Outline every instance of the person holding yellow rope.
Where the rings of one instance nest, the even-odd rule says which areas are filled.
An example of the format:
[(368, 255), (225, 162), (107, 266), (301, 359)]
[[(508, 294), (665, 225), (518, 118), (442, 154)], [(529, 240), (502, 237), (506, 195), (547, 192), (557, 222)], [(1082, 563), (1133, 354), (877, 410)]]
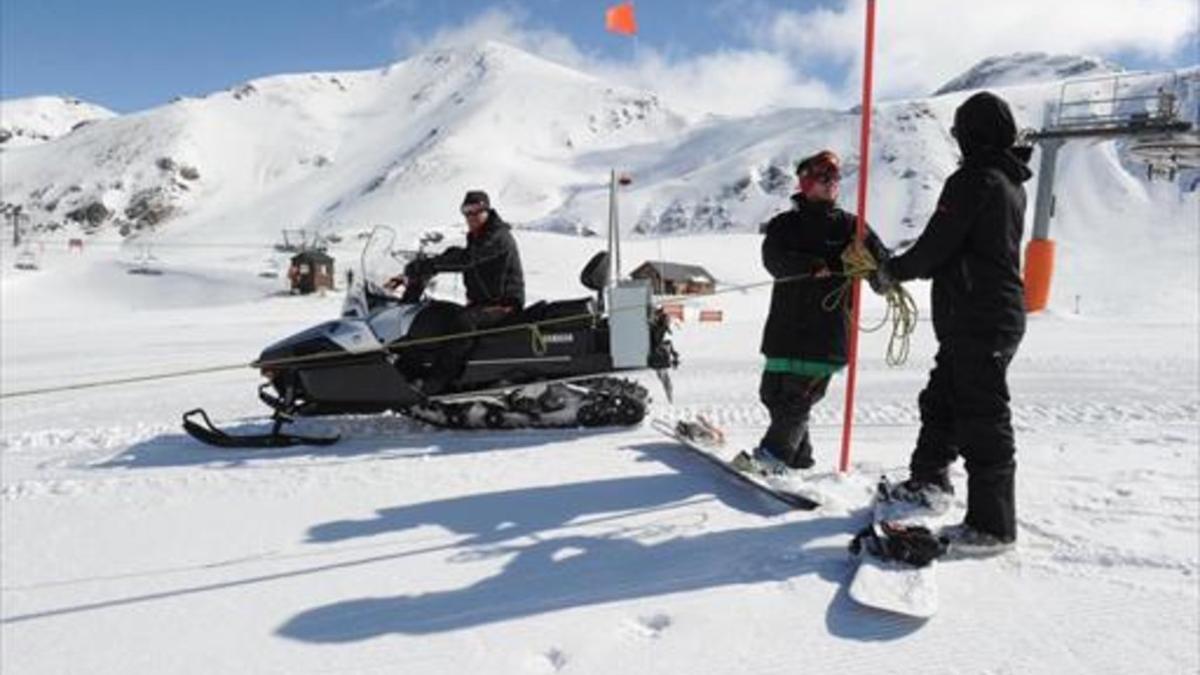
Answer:
[[(760, 384), (760, 399), (770, 413), (770, 424), (757, 448), (734, 462), (746, 466), (756, 463), (759, 470), (773, 475), (810, 467), (815, 463), (807, 425), (812, 407), (824, 397), (830, 378), (847, 364), (848, 294), (840, 292), (847, 281), (843, 255), (855, 244), (856, 216), (836, 206), (841, 175), (839, 156), (826, 149), (801, 161), (797, 166), (798, 192), (792, 196), (793, 208), (772, 218), (766, 225), (762, 251), (763, 264), (776, 281), (760, 347), (766, 361)], [(887, 260), (888, 252), (875, 234), (867, 228), (864, 245), (874, 260)], [(876, 277), (868, 271), (864, 275), (874, 283)]]
[(910, 478), (900, 486), (903, 498), (928, 504), (947, 504), (953, 491), (947, 470), (960, 454), (965, 458), (967, 474), (967, 510), (964, 522), (943, 532), (953, 550), (966, 555), (990, 555), (1013, 547), (1017, 535), (1015, 499), (1015, 449), (1006, 373), (1025, 332), (1024, 290), (1020, 270), (1020, 251), (1026, 202), (1023, 185), (1032, 175), (1027, 166), (1031, 149), (1016, 146), (1017, 128), (1008, 103), (988, 92), (979, 92), (968, 99), (956, 110), (952, 132), (963, 154), (960, 168), (947, 179), (936, 209), (918, 240), (904, 254), (881, 262), (876, 274), (890, 287), (914, 278), (931, 278), (933, 325), (939, 346), (928, 382), (918, 398), (921, 426), (910, 463)]

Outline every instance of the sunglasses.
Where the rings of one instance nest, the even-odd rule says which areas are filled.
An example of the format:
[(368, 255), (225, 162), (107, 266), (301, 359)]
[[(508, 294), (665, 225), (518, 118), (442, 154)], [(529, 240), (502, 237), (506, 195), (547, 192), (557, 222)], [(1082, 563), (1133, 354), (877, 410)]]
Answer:
[(487, 211), (487, 208), (479, 207), (465, 207), (461, 209), (461, 213), (465, 216), (469, 217), (473, 217), (478, 215)]
[(840, 181), (840, 172), (835, 168), (830, 167), (826, 168), (822, 168), (811, 171), (809, 175), (816, 182), (827, 184), (836, 183)]

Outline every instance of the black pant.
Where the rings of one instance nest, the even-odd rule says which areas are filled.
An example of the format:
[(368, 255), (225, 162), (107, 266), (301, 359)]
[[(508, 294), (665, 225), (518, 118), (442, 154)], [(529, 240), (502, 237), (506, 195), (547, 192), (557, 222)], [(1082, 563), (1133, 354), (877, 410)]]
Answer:
[(910, 465), (912, 478), (945, 483), (949, 465), (961, 454), (964, 458), (968, 477), (967, 511), (965, 523), (1006, 541), (1016, 540), (1015, 494), (1015, 447), (1006, 377), (1007, 369), (1018, 348), (1020, 335), (992, 338), (954, 338), (941, 341), (926, 388), (919, 395), (921, 427)]
[(503, 305), (473, 305), (463, 309), (463, 319), (469, 323), (473, 330), (484, 330), (498, 326), (514, 316), (515, 312), (513, 308)]
[(808, 429), (811, 408), (824, 397), (831, 376), (810, 377), (786, 373), (764, 372), (760, 384), (760, 400), (768, 409), (770, 416), (770, 425), (760, 444), (785, 463), (794, 468), (803, 468), (811, 465), (813, 452)]
[(464, 337), (437, 342), (432, 350), (432, 367), (421, 389), (429, 395), (445, 392), (461, 376), (477, 338), (473, 333), (496, 327), (514, 315), (514, 310), (504, 306), (482, 305), (463, 307), (450, 303), (441, 303), (440, 312), (436, 318), (438, 325), (435, 335), (460, 335)]

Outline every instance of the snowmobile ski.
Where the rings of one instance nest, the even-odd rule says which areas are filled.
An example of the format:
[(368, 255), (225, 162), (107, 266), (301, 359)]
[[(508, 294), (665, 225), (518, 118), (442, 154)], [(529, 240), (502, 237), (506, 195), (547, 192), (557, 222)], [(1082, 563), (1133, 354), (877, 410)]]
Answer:
[(757, 473), (741, 471), (717, 453), (725, 441), (723, 432), (701, 417), (694, 421), (681, 420), (673, 426), (665, 420), (655, 419), (650, 426), (660, 433), (671, 438), (709, 463), (722, 469), (724, 474), (733, 478), (743, 485), (753, 488), (758, 492), (797, 509), (811, 510), (821, 506), (818, 501), (808, 496), (774, 485), (765, 477)]
[(192, 437), (201, 442), (211, 446), (223, 448), (257, 449), (276, 448), (307, 445), (318, 446), (327, 446), (339, 441), (340, 436), (324, 437), (316, 437), (285, 433), (281, 431), (282, 425), (289, 420), (276, 416), (273, 420), (273, 427), (271, 432), (264, 434), (231, 435), (222, 430), (214, 424), (203, 409), (197, 408), (183, 414), (183, 429)]

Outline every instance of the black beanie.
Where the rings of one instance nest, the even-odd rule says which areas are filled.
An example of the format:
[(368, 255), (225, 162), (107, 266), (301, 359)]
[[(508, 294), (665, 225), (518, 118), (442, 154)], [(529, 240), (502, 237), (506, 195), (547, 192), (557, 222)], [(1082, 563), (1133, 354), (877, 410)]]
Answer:
[(481, 190), (471, 190), (466, 193), (461, 206), (480, 204), (486, 208), (490, 208), (490, 201), (487, 193)]

